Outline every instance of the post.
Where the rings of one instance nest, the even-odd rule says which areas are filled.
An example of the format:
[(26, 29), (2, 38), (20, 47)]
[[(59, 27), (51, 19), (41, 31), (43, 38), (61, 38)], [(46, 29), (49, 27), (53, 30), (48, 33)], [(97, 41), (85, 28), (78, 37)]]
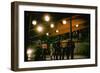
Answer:
[(70, 16), (70, 39), (72, 42), (72, 16)]

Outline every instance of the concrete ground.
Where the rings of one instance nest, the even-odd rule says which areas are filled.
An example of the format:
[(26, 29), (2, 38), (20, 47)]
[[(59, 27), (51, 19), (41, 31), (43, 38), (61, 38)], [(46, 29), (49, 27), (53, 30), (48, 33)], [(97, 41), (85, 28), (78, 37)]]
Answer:
[[(88, 57), (80, 55), (76, 55), (75, 54), (74, 59), (86, 59)], [(51, 60), (51, 57), (49, 55), (48, 57), (47, 55), (46, 60)], [(53, 59), (54, 61), (54, 57), (52, 57), (52, 61)], [(64, 59), (65, 60), (67, 60), (65, 56)]]

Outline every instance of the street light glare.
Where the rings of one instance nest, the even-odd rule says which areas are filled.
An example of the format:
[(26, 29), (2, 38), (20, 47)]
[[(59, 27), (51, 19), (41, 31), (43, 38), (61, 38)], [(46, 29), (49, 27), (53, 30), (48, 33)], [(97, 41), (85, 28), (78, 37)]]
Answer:
[(33, 25), (36, 25), (37, 23), (36, 19), (35, 21), (34, 19), (32, 22)]
[(53, 28), (54, 28), (54, 24), (50, 24), (50, 27)]
[(44, 19), (46, 20), (44, 21), (48, 21), (46, 22), (50, 21), (50, 16), (49, 15), (45, 15)]
[(67, 24), (67, 21), (65, 20), (62, 21), (63, 24)]
[(43, 31), (43, 27), (42, 26), (38, 26), (37, 29), (38, 32), (42, 32)]

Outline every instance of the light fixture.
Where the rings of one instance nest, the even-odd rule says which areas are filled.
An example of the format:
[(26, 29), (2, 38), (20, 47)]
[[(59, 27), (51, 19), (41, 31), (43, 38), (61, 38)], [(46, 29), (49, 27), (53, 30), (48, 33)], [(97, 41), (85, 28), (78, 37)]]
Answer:
[(47, 36), (49, 36), (49, 33), (46, 33)]
[(57, 29), (56, 32), (57, 33), (60, 31)]
[(30, 47), (28, 50), (27, 48), (27, 53), (28, 55), (32, 53), (32, 49)]
[(50, 16), (49, 15), (45, 15), (44, 17), (45, 21), (48, 21), (46, 22), (50, 21)]
[(33, 25), (36, 25), (37, 23), (36, 19), (35, 21), (34, 19), (32, 22)]
[(37, 29), (38, 32), (42, 32), (43, 31), (43, 27), (42, 26), (38, 26)]
[(62, 20), (62, 21), (63, 24), (67, 24), (67, 21), (66, 20)]
[(54, 24), (50, 24), (50, 27), (53, 28), (54, 28)]
[(27, 51), (28, 60), (31, 60), (32, 55), (33, 51), (31, 48), (28, 48)]
[(78, 29), (79, 25), (78, 24), (75, 25)]

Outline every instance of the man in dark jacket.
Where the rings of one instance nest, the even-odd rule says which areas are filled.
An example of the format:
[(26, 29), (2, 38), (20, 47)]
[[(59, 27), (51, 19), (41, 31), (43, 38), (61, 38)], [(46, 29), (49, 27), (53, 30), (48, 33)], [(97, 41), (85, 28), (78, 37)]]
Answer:
[(55, 51), (54, 56), (55, 61), (56, 60), (60, 60), (61, 58), (61, 52), (60, 41), (59, 41), (55, 43), (54, 46)]
[(71, 55), (71, 59), (74, 59), (74, 51), (75, 45), (74, 41), (68, 40), (67, 47), (67, 58), (68, 60)]

